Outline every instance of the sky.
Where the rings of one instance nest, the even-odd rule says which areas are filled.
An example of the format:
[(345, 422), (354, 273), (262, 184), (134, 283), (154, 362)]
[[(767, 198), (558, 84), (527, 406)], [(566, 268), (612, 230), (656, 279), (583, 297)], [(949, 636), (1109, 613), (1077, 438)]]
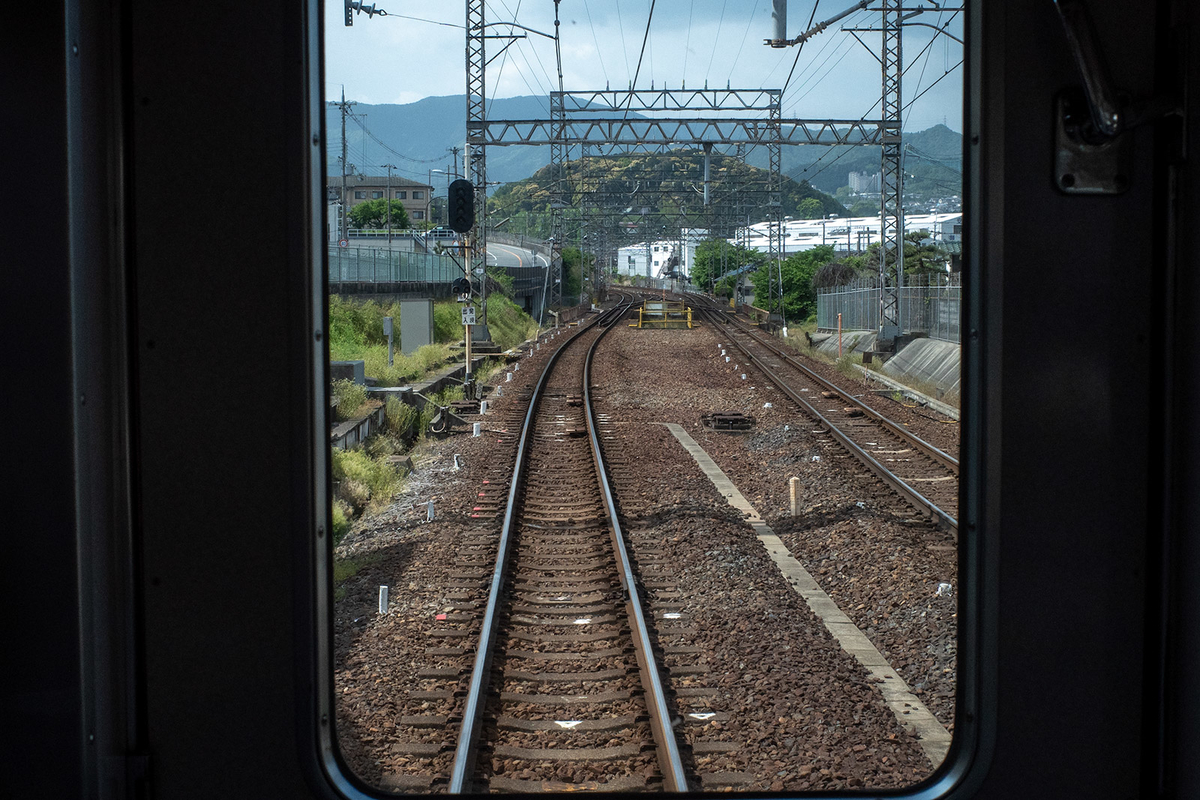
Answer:
[[(799, 47), (772, 49), (762, 42), (773, 35), (772, 0), (560, 0), (563, 83), (565, 90), (625, 89), (636, 76), (636, 88), (784, 88), (783, 117), (807, 119), (878, 119), (881, 88), (880, 33), (859, 32), (862, 43), (841, 28), (878, 28), (881, 14), (867, 10), (855, 12)], [(326, 99), (337, 99), (344, 85), (347, 99), (367, 103), (410, 103), (426, 97), (466, 94), (465, 0), (374, 0), (387, 16), (356, 15), (353, 27), (344, 27), (342, 2), (325, 0)], [(903, 35), (903, 128), (914, 132), (941, 123), (962, 132), (962, 13), (930, 10), (909, 21), (941, 26), (949, 21), (948, 36), (927, 27), (907, 26)], [(531, 33), (502, 51), (508, 39), (487, 39), (486, 97), (543, 96), (558, 88), (554, 39)], [(488, 0), (485, 22), (513, 22), (552, 36), (554, 29), (554, 0)], [(849, 0), (789, 0), (787, 30), (791, 38), (855, 4)], [(495, 35), (524, 32), (496, 25), (488, 28)]]

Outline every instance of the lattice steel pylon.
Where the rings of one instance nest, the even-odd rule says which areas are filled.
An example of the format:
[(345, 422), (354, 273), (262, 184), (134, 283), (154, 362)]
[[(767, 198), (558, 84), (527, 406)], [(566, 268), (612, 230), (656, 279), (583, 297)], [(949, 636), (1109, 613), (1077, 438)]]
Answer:
[[(486, 268), (486, 154), (485, 19), (485, 0), (466, 0), (466, 116), (467, 176), (474, 186), (474, 222), (470, 235), (470, 280), (475, 269)], [(481, 309), (481, 321), (486, 324), (486, 303)], [(482, 280), (487, 281), (484, 273)]]
[[(880, 298), (880, 328), (878, 334), (880, 345), (886, 348), (904, 330), (900, 300), (904, 278), (904, 225), (902, 201), (903, 197), (901, 97), (902, 54), (901, 29), (903, 21), (902, 0), (882, 0), (882, 41), (881, 58), (882, 74), (881, 237), (879, 268)], [(892, 254), (894, 279), (889, 275), (888, 254)]]
[(566, 207), (569, 188), (567, 181), (567, 149), (564, 143), (565, 118), (562, 93), (552, 93), (550, 100), (551, 123), (553, 127), (550, 139), (552, 173), (554, 180), (554, 185), (551, 195), (551, 224), (552, 228), (551, 259), (547, 305), (554, 307), (562, 306), (562, 252), (565, 234), (565, 228), (562, 211)]
[(785, 250), (781, 185), (781, 145), (782, 139), (779, 121), (781, 117), (781, 106), (779, 102), (770, 106), (771, 135), (767, 147), (769, 159), (768, 186), (768, 216), (769, 226), (768, 273), (772, 278), (768, 281), (770, 300), (768, 312), (773, 315), (775, 295), (774, 288), (778, 288), (778, 313), (781, 325), (786, 328), (786, 316), (784, 310), (784, 296), (782, 266)]

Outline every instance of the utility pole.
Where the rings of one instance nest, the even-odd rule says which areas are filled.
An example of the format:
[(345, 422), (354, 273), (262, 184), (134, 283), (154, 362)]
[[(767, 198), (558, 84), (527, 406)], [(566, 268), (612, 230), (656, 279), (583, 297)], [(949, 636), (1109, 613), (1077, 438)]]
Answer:
[(384, 165), (387, 169), (387, 187), (385, 191), (385, 197), (387, 212), (387, 238), (389, 254), (389, 261), (391, 257), (390, 255), (392, 240), (392, 228), (391, 221), (392, 199), (393, 194), (391, 186), (391, 171), (396, 168), (393, 164), (389, 163)]
[(346, 103), (343, 85), (340, 102), (330, 101), (329, 105), (339, 107), (341, 114), (341, 137), (342, 145), (341, 168), (342, 172), (341, 189), (341, 227), (339, 239), (348, 238), (347, 213), (349, 195), (347, 183), (347, 159), (346, 120), (350, 107), (356, 105), (354, 101)]

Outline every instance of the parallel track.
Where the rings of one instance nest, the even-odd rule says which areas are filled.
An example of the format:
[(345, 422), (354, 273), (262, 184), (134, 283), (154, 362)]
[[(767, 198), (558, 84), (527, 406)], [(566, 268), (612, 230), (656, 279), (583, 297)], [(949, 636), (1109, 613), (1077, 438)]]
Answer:
[(807, 414), (823, 426), (856, 458), (916, 508), (951, 530), (957, 539), (958, 460), (897, 425), (826, 380), (787, 353), (768, 336), (719, 309), (701, 306), (700, 313), (728, 336), (730, 344), (741, 354), (738, 358), (756, 367)]

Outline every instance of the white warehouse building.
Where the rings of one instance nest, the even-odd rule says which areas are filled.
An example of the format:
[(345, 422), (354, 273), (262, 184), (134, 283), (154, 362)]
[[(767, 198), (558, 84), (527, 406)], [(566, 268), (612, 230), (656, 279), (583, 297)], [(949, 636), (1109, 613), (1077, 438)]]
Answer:
[(685, 275), (690, 275), (694, 264), (696, 247), (705, 240), (708, 234), (707, 229), (689, 228), (682, 230), (680, 239), (663, 240), (638, 243), (618, 249), (617, 264), (618, 274), (629, 276), (661, 277), (670, 264), (673, 257), (681, 256), (679, 268)]
[[(825, 244), (833, 245), (836, 251), (844, 253), (864, 251), (871, 243), (879, 243), (881, 236), (881, 217), (863, 217), (843, 218), (834, 216), (826, 219), (808, 220), (788, 220), (784, 222), (783, 250), (785, 254), (800, 252)], [(962, 212), (937, 214), (914, 214), (905, 216), (904, 225), (906, 233), (927, 229), (935, 242), (961, 242)], [(738, 236), (728, 241), (761, 251), (769, 251), (769, 223), (761, 222), (738, 230)]]

